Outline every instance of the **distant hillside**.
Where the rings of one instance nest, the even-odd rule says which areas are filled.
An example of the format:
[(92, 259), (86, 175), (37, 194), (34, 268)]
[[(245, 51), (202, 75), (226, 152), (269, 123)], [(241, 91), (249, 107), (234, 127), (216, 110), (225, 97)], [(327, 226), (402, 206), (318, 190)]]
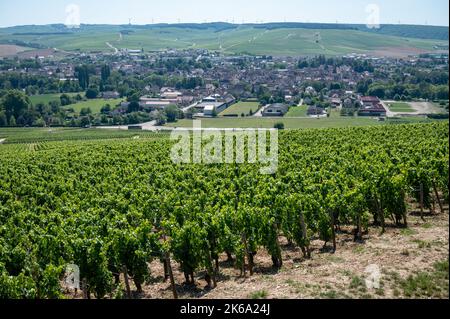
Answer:
[(122, 25), (83, 25), (78, 29), (69, 29), (61, 24), (38, 26), (22, 26), (0, 29), (0, 44), (11, 44), (34, 48), (55, 48), (71, 51), (110, 51), (115, 48), (143, 49), (147, 51), (156, 51), (171, 48), (176, 49), (203, 48), (220, 51), (230, 54), (239, 53), (279, 55), (338, 55), (350, 53), (361, 53), (395, 55), (403, 55), (432, 52), (439, 48), (448, 46), (449, 32), (448, 27), (404, 25), (383, 25), (378, 29), (370, 29), (363, 25), (305, 23), (230, 24), (230, 23), (187, 24)]
[(434, 26), (412, 25), (381, 25), (379, 29), (370, 29), (365, 26), (359, 26), (358, 30), (375, 33), (402, 37), (424, 39), (449, 40), (449, 28), (447, 27)]

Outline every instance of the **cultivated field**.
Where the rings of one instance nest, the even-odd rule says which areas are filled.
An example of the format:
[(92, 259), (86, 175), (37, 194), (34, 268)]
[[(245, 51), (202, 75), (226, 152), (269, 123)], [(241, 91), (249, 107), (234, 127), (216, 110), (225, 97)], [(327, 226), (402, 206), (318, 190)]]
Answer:
[(31, 50), (28, 48), (15, 45), (8, 45), (0, 44), (0, 57), (8, 57), (16, 55), (21, 52), (28, 50)]
[[(125, 27), (117, 26), (85, 26), (73, 33), (58, 29), (59, 34), (54, 32), (48, 35), (34, 33), (40, 31), (31, 29), (24, 32), (23, 27), (20, 34), (14, 33), (15, 29), (0, 29), (0, 41), (17, 40), (28, 42), (39, 43), (44, 46), (70, 51), (95, 51), (114, 52), (113, 48), (124, 49), (143, 49), (147, 51), (163, 50), (169, 48), (179, 49), (202, 48), (221, 51), (229, 54), (246, 52), (252, 54), (267, 54), (281, 56), (314, 55), (322, 54), (329, 55), (338, 55), (352, 53), (370, 53), (383, 56), (392, 54), (405, 56), (434, 50), (436, 44), (448, 45), (448, 41), (406, 38), (396, 36), (353, 30), (314, 29), (292, 28), (258, 28), (246, 25), (224, 29), (179, 27), (175, 26), (145, 28), (129, 27), (123, 32)], [(52, 30), (43, 26), (42, 30)]]

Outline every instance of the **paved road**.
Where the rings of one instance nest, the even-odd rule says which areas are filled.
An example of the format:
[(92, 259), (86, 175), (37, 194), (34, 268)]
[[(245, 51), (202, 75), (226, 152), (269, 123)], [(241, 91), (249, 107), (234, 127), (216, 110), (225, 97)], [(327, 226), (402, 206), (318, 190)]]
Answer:
[(261, 109), (257, 111), (253, 116), (254, 117), (262, 117), (262, 115), (263, 111), (271, 104), (269, 104), (265, 106), (260, 108)]
[(184, 108), (182, 108), (182, 112), (185, 113), (190, 109), (194, 107), (199, 103), (197, 102), (194, 103)]

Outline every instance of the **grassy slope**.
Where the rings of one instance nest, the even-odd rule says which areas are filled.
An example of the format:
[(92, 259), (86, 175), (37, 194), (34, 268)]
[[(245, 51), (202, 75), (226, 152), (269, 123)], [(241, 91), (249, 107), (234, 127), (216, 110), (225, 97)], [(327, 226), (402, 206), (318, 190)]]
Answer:
[[(86, 27), (75, 33), (71, 34), (41, 36), (43, 35), (9, 35), (3, 30), (0, 34), (0, 41), (11, 39), (20, 40), (28, 42), (37, 42), (50, 47), (54, 47), (66, 50), (77, 50), (90, 51), (94, 50), (111, 51), (106, 42), (118, 48), (157, 50), (169, 48), (204, 48), (216, 50), (221, 50), (226, 53), (235, 53), (246, 52), (254, 54), (293, 55), (313, 55), (317, 54), (336, 55), (357, 52), (367, 52), (387, 47), (404, 48), (415, 48), (432, 51), (435, 44), (449, 42), (434, 40), (411, 39), (352, 30), (340, 30), (290, 29), (277, 29), (271, 30), (259, 29), (247, 26), (217, 32), (213, 29), (192, 29), (172, 27), (167, 28), (137, 29), (132, 33), (119, 38), (119, 32), (123, 27), (116, 26)], [(320, 42), (316, 43), (316, 34), (320, 34)]]

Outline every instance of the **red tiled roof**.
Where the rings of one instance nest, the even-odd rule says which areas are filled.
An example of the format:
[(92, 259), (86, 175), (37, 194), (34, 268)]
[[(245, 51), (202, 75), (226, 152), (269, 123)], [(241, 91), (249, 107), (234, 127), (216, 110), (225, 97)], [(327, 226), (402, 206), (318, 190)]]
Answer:
[(365, 96), (360, 99), (364, 102), (368, 102), (379, 103), (380, 101), (378, 97), (369, 96)]

